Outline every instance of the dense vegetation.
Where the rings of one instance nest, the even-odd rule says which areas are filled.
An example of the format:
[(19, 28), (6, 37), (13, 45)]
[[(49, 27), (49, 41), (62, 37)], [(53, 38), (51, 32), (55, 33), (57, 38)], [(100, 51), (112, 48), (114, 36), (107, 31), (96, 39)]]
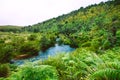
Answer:
[[(0, 32), (0, 80), (54, 80), (120, 80), (120, 2), (119, 0), (115, 0), (115, 1), (102, 2), (99, 4), (91, 5), (85, 8), (82, 7), (78, 10), (72, 12), (68, 14), (57, 17), (44, 22), (33, 25), (30, 25), (21, 29), (20, 31), (18, 30), (12, 32), (10, 31), (5, 30), (5, 32)], [(55, 41), (58, 36), (61, 40), (60, 43), (68, 44), (72, 47), (76, 48), (76, 50), (72, 52), (70, 53), (72, 54), (61, 54), (57, 55), (54, 57), (49, 57), (47, 60), (43, 61), (38, 61), (34, 63), (27, 63), (22, 66), (18, 66), (13, 64), (9, 64), (10, 60), (13, 59), (20, 59), (27, 58), (38, 55), (39, 50), (40, 51), (44, 51), (55, 44)]]
[(21, 31), (21, 27), (23, 26), (15, 26), (7, 25), (5, 26), (0, 26), (0, 31), (5, 32), (20, 32)]

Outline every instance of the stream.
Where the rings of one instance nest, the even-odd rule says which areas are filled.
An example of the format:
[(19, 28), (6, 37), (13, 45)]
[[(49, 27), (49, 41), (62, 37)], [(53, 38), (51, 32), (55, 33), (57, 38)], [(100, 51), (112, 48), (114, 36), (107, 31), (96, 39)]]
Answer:
[(14, 64), (19, 65), (21, 65), (25, 63), (26, 62), (32, 62), (40, 60), (42, 61), (46, 59), (50, 56), (51, 57), (56, 55), (57, 54), (61, 54), (62, 53), (66, 54), (71, 52), (75, 50), (75, 48), (72, 48), (68, 45), (63, 45), (65, 44), (60, 45), (59, 46), (57, 42), (54, 47), (51, 47), (44, 52), (40, 51), (38, 56), (33, 57), (31, 58), (19, 60), (14, 60)]

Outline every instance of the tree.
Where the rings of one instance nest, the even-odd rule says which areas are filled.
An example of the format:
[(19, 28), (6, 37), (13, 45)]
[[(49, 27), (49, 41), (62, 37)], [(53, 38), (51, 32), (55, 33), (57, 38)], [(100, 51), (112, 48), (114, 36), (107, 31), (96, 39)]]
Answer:
[(120, 5), (120, 0), (114, 0), (114, 4), (116, 5)]

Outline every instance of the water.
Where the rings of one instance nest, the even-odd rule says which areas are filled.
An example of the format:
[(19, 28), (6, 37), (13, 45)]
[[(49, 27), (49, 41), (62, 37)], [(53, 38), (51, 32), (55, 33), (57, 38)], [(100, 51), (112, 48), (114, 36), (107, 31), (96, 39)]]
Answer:
[(57, 42), (54, 47), (50, 47), (49, 49), (44, 52), (40, 51), (38, 56), (27, 59), (21, 60), (15, 60), (14, 63), (18, 65), (21, 65), (25, 63), (25, 61), (29, 62), (33, 62), (39, 60), (44, 60), (48, 58), (50, 56), (55, 56), (56, 54), (65, 53), (69, 53), (75, 49), (73, 48), (72, 48), (68, 45), (63, 45), (65, 44), (60, 45), (59, 46)]

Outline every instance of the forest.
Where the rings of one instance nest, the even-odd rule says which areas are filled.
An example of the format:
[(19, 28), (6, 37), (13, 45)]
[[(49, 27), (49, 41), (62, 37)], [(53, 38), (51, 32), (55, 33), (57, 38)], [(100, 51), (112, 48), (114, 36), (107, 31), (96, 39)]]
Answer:
[[(22, 27), (8, 26), (0, 27), (0, 80), (120, 80), (120, 0), (110, 0), (106, 2), (102, 2), (98, 4), (93, 4), (88, 6), (84, 8), (82, 7), (79, 9), (71, 12), (67, 14), (64, 14), (54, 18), (52, 18), (46, 21), (32, 25), (30, 25)], [(63, 45), (61, 44), (68, 45), (76, 50), (69, 53), (70, 54), (64, 53), (58, 54), (54, 56), (49, 56), (47, 59), (35, 61), (36, 62), (32, 62), (24, 61), (26, 62), (22, 65), (15, 65), (13, 60), (23, 60), (38, 56), (40, 51), (44, 52), (50, 48), (55, 46), (57, 37), (58, 38), (60, 38), (59, 43), (59, 45)]]

